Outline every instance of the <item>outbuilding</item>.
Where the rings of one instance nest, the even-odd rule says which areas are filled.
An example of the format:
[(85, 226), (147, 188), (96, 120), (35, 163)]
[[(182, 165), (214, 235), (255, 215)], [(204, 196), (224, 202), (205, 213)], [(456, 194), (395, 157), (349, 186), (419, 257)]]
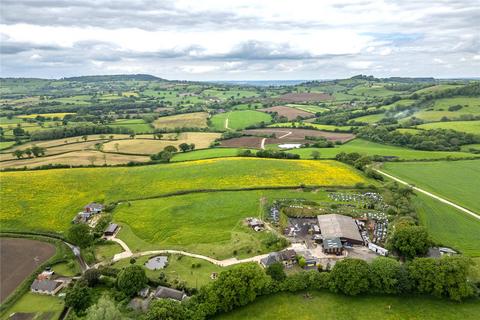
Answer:
[(113, 223), (110, 223), (106, 230), (104, 232), (104, 236), (112, 236), (117, 232), (118, 228), (119, 228), (117, 224)]
[(336, 237), (334, 238), (326, 238), (324, 239), (322, 244), (323, 250), (324, 253), (331, 254), (336, 254), (338, 255), (343, 253), (343, 246), (341, 241), (340, 238)]

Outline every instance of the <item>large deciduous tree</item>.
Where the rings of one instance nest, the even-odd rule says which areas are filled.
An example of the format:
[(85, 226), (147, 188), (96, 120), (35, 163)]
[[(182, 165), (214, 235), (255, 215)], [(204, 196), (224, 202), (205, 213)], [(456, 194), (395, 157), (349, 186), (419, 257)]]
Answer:
[(331, 289), (335, 292), (341, 292), (348, 295), (356, 295), (360, 293), (368, 291), (369, 285), (368, 277), (369, 269), (367, 262), (357, 259), (353, 259), (347, 258), (347, 259), (337, 262), (331, 272), (330, 279), (331, 283), (330, 284)]
[(135, 295), (139, 291), (146, 286), (147, 282), (147, 278), (145, 272), (143, 268), (137, 265), (130, 265), (122, 270), (119, 274), (117, 280), (117, 288), (130, 297)]

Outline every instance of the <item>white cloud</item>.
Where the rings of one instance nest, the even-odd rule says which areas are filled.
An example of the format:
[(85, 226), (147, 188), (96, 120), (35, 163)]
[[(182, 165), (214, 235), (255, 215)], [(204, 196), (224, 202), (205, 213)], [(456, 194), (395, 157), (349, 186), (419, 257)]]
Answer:
[[(397, 75), (478, 76), (480, 37), (475, 27), (480, 18), (480, 9), (474, 0), (442, 1), (380, 0), (241, 0), (169, 0), (154, 2), (135, 0), (124, 2), (93, 0), (55, 0), (40, 2), (25, 0), (3, 0), (1, 15), (2, 64), (0, 71), (2, 76), (55, 74), (59, 77), (68, 74), (115, 72), (131, 72), (156, 73), (160, 76), (179, 79), (185, 78), (202, 80), (224, 78), (226, 73), (243, 79), (261, 77), (303, 77), (311, 79), (347, 76), (355, 72), (374, 73), (379, 76)], [(461, 57), (468, 57), (473, 65), (469, 66), (461, 61)]]

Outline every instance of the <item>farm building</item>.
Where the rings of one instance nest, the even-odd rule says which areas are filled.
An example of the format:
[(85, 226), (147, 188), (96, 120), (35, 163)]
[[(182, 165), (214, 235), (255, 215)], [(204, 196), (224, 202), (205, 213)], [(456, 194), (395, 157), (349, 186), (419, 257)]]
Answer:
[(363, 245), (363, 240), (356, 223), (354, 219), (350, 217), (342, 215), (336, 214), (317, 215), (318, 223), (320, 230), (321, 234), (324, 239), (329, 238), (339, 238), (343, 242), (347, 242), (353, 244), (358, 244)]
[(97, 214), (95, 213), (100, 213), (104, 210), (104, 206), (103, 205), (98, 203), (92, 202), (84, 207), (84, 212), (92, 213)]
[(184, 292), (170, 288), (162, 286), (158, 286), (154, 294), (155, 298), (170, 299), (181, 301), (188, 297), (187, 296)]
[(325, 238), (322, 245), (324, 254), (325, 253), (332, 254), (342, 254), (343, 250), (343, 246), (341, 242), (340, 238), (336, 237), (334, 238)]
[(261, 265), (266, 268), (267, 267), (277, 262), (281, 262), (283, 260), (278, 252), (272, 252), (274, 253), (270, 253), (267, 257), (261, 259), (260, 262)]
[(113, 236), (118, 229), (118, 225), (114, 223), (110, 223), (106, 230), (104, 232), (104, 236)]
[(35, 279), (31, 286), (31, 292), (50, 295), (54, 295), (62, 288), (64, 283), (59, 281), (50, 280), (48, 279), (41, 280)]
[(291, 249), (287, 249), (280, 252), (280, 254), (281, 260), (282, 260), (285, 267), (289, 267), (293, 266), (296, 262), (296, 253), (295, 251)]

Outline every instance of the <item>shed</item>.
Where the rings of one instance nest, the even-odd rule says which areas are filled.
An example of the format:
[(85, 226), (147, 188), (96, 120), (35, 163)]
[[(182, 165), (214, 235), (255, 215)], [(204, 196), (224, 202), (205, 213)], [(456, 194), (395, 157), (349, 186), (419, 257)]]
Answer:
[(104, 235), (107, 236), (113, 236), (118, 229), (118, 225), (114, 223), (110, 223), (106, 230), (104, 231)]
[(334, 238), (325, 238), (323, 241), (322, 248), (323, 246), (323, 252), (330, 254), (341, 254), (343, 251), (343, 246), (341, 242), (340, 238), (336, 237)]
[(104, 210), (104, 206), (102, 204), (93, 202), (84, 207), (84, 212), (99, 213), (103, 211)]

